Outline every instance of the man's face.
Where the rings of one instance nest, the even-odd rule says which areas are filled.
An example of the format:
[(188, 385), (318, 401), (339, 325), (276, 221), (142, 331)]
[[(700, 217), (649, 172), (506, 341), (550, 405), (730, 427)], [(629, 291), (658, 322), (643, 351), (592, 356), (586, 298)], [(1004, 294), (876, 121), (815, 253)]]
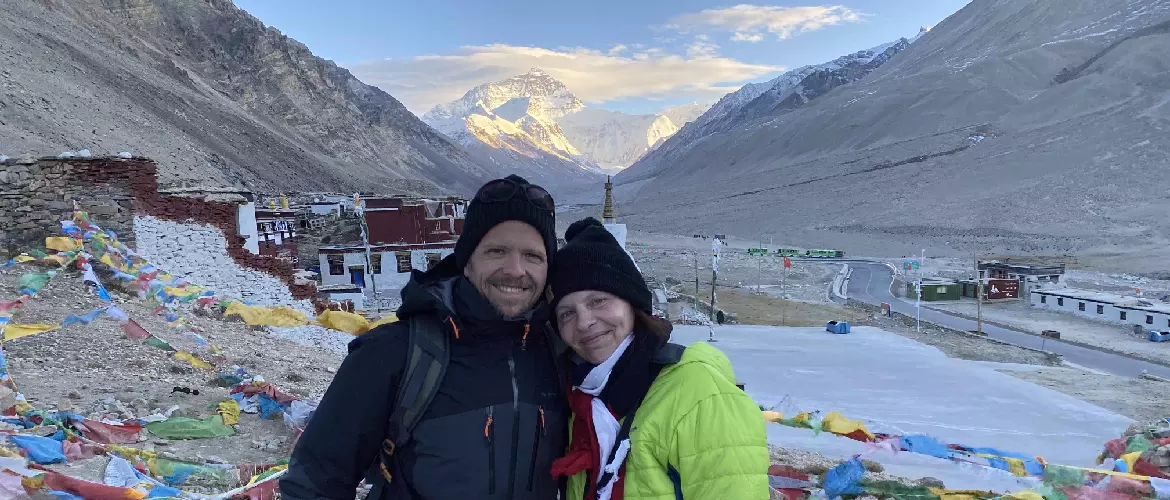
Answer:
[(527, 223), (516, 221), (506, 221), (493, 227), (479, 243), (464, 270), (465, 275), (485, 298), (502, 314), (508, 316), (518, 316), (530, 310), (537, 302), (545, 287), (548, 265), (544, 242), (537, 230)]

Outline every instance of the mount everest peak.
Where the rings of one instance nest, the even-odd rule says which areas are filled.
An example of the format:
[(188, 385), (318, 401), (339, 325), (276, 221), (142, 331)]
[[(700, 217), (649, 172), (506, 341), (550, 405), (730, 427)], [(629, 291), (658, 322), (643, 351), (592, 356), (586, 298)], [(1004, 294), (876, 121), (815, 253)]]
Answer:
[(700, 116), (707, 107), (696, 103), (668, 108), (657, 114), (636, 115), (588, 107), (561, 82), (539, 68), (532, 68), (526, 73), (474, 87), (457, 100), (437, 105), (421, 117), (423, 121), (465, 146), (479, 149), (499, 163), (506, 163), (511, 158), (521, 157), (545, 176), (542, 182), (553, 184), (574, 181), (630, 165), (679, 130), (680, 126)]
[(529, 72), (498, 81), (479, 85), (473, 88), (456, 101), (438, 105), (422, 116), (425, 122), (439, 121), (466, 116), (482, 104), (486, 109), (493, 110), (516, 98), (527, 98), (534, 104), (548, 117), (555, 118), (584, 108), (583, 101), (571, 93), (564, 84), (538, 68), (532, 68)]

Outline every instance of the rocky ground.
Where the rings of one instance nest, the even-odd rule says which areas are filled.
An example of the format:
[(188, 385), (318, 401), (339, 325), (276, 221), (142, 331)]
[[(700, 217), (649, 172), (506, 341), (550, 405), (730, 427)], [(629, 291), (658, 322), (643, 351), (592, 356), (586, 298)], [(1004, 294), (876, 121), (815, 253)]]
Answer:
[[(87, 325), (78, 323), (48, 332), (6, 341), (3, 346), (9, 373), (30, 404), (39, 409), (72, 411), (94, 419), (141, 418), (156, 413), (203, 418), (211, 414), (216, 404), (228, 398), (229, 388), (214, 382), (216, 374), (172, 358), (166, 351), (127, 337), (117, 322), (104, 316)], [(276, 385), (281, 391), (305, 398), (319, 397), (327, 387), (342, 358), (337, 348), (350, 335), (317, 327), (313, 332), (291, 333), (285, 329), (274, 329), (297, 342), (239, 322), (183, 313), (186, 329), (172, 328), (143, 301), (111, 289), (115, 304), (146, 330), (181, 351), (191, 352), (205, 360), (215, 359), (184, 331), (194, 332), (221, 349), (226, 359), (219, 363), (229, 370), (236, 364)], [(234, 464), (271, 462), (289, 456), (292, 432), (281, 419), (261, 420), (257, 414), (242, 414), (235, 436), (188, 440), (168, 440), (153, 436), (132, 446), (191, 461)], [(32, 301), (16, 311), (13, 324), (41, 323), (58, 324), (69, 314), (81, 315), (103, 305), (99, 298), (85, 289), (78, 271), (68, 270), (51, 279)], [(100, 457), (52, 466), (75, 477), (100, 481), (106, 458)], [(17, 282), (22, 274), (42, 270), (27, 264), (0, 270), (0, 298), (17, 297)]]

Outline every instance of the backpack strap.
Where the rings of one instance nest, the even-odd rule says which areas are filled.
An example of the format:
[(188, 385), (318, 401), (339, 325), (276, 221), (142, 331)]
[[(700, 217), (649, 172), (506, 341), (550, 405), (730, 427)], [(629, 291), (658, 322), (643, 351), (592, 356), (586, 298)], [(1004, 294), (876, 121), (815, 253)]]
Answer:
[(414, 428), (433, 400), (443, 379), (449, 360), (449, 339), (437, 318), (431, 315), (420, 314), (409, 317), (408, 347), (406, 361), (400, 381), (394, 409), (389, 417), (388, 436), (384, 439), (379, 462), (381, 480), (374, 485), (370, 498), (377, 498), (376, 494), (392, 479), (390, 471), (396, 449), (410, 442)]
[(390, 430), (393, 434), (398, 445), (403, 445), (410, 441), (413, 429), (432, 401), (443, 378), (449, 361), (449, 339), (436, 318), (429, 315), (415, 315), (410, 317), (409, 340), (409, 349), (395, 409), (390, 418)]

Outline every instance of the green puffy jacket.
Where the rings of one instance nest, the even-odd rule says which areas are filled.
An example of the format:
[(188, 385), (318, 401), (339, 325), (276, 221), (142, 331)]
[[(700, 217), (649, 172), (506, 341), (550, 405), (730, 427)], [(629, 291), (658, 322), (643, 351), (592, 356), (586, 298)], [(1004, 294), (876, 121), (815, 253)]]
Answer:
[[(770, 493), (767, 473), (770, 463), (764, 418), (757, 404), (736, 385), (730, 361), (722, 352), (705, 342), (697, 342), (686, 347), (679, 363), (664, 367), (652, 384), (636, 415), (630, 434), (631, 449), (625, 464), (624, 500), (649, 499), (713, 500), (718, 499), (751, 500), (768, 500)], [(586, 472), (581, 472), (568, 479), (568, 500), (583, 500)]]

